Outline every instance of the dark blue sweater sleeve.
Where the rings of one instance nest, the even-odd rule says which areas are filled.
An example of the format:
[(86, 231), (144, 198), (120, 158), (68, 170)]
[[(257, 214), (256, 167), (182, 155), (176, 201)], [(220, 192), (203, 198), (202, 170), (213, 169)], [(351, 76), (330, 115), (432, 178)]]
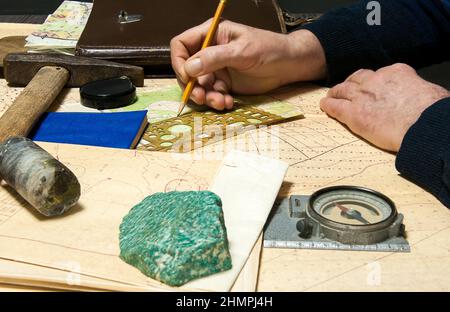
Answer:
[(341, 81), (360, 68), (376, 69), (399, 62), (406, 63), (417, 69), (429, 65), (442, 62), (450, 59), (450, 0), (377, 0), (381, 8), (381, 25), (370, 26), (367, 20), (368, 14), (372, 11), (367, 9), (368, 0), (364, 0), (354, 5), (331, 11), (315, 22), (302, 27), (316, 34), (324, 49), (327, 61), (328, 77), (330, 85)]
[[(325, 51), (328, 73), (328, 83), (333, 84), (341, 81), (360, 68), (376, 69), (400, 62), (406, 63), (417, 69), (429, 65), (450, 59), (450, 0), (378, 0), (381, 6), (381, 25), (370, 26), (366, 19), (370, 12), (367, 8), (368, 0), (364, 0), (354, 5), (329, 12), (317, 21), (303, 27), (311, 31), (317, 36)], [(450, 98), (446, 98), (434, 104), (424, 111), (417, 122), (408, 130), (396, 159), (396, 168), (403, 176), (432, 193), (444, 204), (450, 208)]]
[(397, 170), (405, 177), (427, 190), (434, 195), (445, 205), (450, 208), (450, 105), (450, 98), (446, 98), (436, 103), (423, 112), (419, 119), (408, 131), (403, 141), (399, 152), (397, 156), (396, 163)]

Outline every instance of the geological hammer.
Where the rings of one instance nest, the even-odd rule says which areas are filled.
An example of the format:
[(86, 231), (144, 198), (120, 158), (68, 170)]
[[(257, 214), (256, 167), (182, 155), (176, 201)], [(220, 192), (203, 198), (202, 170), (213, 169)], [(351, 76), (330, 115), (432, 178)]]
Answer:
[(26, 86), (10, 107), (0, 118), (0, 177), (12, 187), (39, 212), (46, 216), (52, 216), (61, 215), (77, 203), (80, 196), (80, 185), (75, 175), (64, 165), (29, 139), (25, 138), (43, 113), (49, 108), (64, 87), (79, 87), (89, 82), (123, 76), (128, 76), (136, 86), (143, 86), (144, 80), (144, 74), (143, 69), (139, 67), (88, 58), (54, 54), (37, 54), (13, 53), (7, 55), (3, 61), (5, 78), (11, 86)]

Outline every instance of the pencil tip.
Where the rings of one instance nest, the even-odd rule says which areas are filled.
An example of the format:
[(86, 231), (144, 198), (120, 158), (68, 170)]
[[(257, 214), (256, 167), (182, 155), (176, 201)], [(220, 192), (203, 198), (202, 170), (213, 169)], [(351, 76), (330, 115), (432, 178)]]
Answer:
[(182, 103), (178, 110), (177, 117), (179, 117), (184, 109), (185, 104), (183, 103)]

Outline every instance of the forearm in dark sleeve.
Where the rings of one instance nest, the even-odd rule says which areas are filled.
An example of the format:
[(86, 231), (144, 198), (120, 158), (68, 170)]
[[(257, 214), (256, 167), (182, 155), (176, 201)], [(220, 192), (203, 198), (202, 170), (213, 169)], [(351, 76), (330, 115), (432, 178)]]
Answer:
[(406, 63), (417, 68), (450, 59), (450, 15), (443, 2), (439, 0), (379, 0), (381, 7), (381, 25), (370, 26), (367, 22), (367, 17), (370, 11), (366, 8), (369, 0), (364, 0), (352, 6), (343, 8), (327, 13), (320, 20), (302, 27), (311, 31), (317, 36), (325, 51), (327, 61), (328, 79), (330, 83), (335, 83), (343, 80), (356, 70), (363, 68), (376, 69), (399, 62)]
[(406, 178), (427, 190), (434, 195), (445, 205), (450, 208), (450, 98), (446, 98), (436, 103), (425, 110), (417, 122), (408, 131), (403, 141), (399, 152), (397, 156), (396, 163), (397, 170)]

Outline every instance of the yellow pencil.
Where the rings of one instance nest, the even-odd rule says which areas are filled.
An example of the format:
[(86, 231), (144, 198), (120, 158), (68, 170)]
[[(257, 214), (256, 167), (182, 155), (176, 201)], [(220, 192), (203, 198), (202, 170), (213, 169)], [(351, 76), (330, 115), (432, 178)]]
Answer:
[[(210, 46), (217, 30), (222, 15), (227, 1), (225, 0), (221, 0), (218, 6), (212, 22), (206, 37), (204, 41), (201, 49), (204, 49)], [(191, 78), (188, 83), (184, 91), (182, 98), (182, 102), (177, 113), (178, 117), (182, 112), (189, 99), (194, 87), (196, 82), (196, 78)]]

